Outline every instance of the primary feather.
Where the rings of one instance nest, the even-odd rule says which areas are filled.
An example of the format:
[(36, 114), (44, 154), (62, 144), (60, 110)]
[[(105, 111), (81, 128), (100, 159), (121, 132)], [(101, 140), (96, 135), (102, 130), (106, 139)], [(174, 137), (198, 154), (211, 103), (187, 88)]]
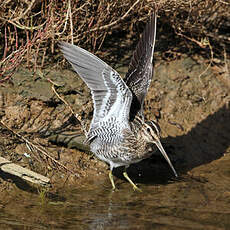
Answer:
[(157, 23), (156, 13), (154, 13), (151, 18), (149, 22), (146, 26), (141, 38), (133, 54), (129, 67), (128, 71), (124, 79), (125, 82), (132, 92), (133, 94), (133, 99), (131, 107), (130, 117), (132, 121), (138, 113), (143, 119), (143, 106), (144, 100), (148, 91), (153, 75), (153, 57), (156, 35), (156, 21)]

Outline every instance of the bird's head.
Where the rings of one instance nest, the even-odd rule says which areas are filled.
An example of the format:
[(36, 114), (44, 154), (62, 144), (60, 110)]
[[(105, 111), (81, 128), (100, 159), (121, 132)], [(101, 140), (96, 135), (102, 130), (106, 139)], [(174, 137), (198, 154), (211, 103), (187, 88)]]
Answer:
[(148, 121), (144, 123), (142, 123), (142, 133), (144, 140), (148, 143), (154, 143), (160, 140), (160, 131), (161, 131), (159, 126), (156, 122), (152, 121)]
[(141, 130), (143, 139), (147, 142), (146, 143), (151, 145), (152, 144), (156, 145), (157, 147), (160, 151), (168, 163), (175, 175), (176, 177), (177, 175), (177, 174), (173, 166), (164, 149), (160, 141), (160, 127), (153, 121), (147, 121), (149, 122), (145, 122), (142, 124), (142, 128)]

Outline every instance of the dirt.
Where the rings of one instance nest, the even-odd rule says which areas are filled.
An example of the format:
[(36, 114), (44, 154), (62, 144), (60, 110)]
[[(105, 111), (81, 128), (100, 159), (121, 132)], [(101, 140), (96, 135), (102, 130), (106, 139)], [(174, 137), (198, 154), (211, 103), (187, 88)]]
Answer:
[[(145, 102), (145, 114), (147, 119), (157, 120), (161, 128), (162, 134), (162, 141), (167, 152), (173, 161), (177, 170), (183, 173), (197, 166), (205, 164), (220, 158), (229, 152), (230, 113), (229, 106), (230, 97), (229, 93), (230, 85), (230, 79), (228, 74), (229, 62), (224, 65), (217, 65), (209, 66), (208, 62), (199, 57), (189, 57), (181, 55), (174, 60), (168, 61), (156, 61), (155, 75)], [(107, 174), (107, 167), (90, 154), (77, 150), (76, 137), (83, 134), (78, 121), (71, 113), (69, 107), (60, 100), (52, 89), (52, 84), (46, 79), (50, 79), (57, 84), (56, 90), (58, 94), (68, 102), (71, 108), (82, 117), (83, 121), (88, 125), (92, 116), (92, 103), (89, 91), (86, 86), (72, 70), (45, 70), (34, 73), (22, 67), (13, 77), (10, 82), (5, 83), (0, 86), (0, 112), (1, 120), (11, 129), (25, 137), (31, 142), (41, 144), (56, 158), (60, 157), (60, 162), (78, 174), (80, 179), (76, 180), (68, 180), (72, 183), (81, 183), (81, 177), (93, 177), (97, 174)], [(46, 163), (36, 161), (23, 141), (1, 125), (0, 146), (0, 155), (39, 172), (51, 176), (56, 180), (54, 174), (63, 177), (63, 173), (54, 172)], [(167, 167), (159, 159), (160, 154), (156, 153), (152, 158), (139, 164), (145, 173), (152, 172), (152, 166), (156, 171), (160, 170), (158, 164)], [(127, 68), (122, 67), (117, 70), (123, 74)], [(24, 153), (29, 153), (31, 157), (28, 162)], [(131, 173), (136, 170), (131, 168)]]

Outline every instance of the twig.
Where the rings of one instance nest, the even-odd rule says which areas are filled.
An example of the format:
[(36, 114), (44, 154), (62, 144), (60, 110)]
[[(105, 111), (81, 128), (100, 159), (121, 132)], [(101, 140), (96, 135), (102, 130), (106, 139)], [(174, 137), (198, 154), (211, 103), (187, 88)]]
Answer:
[(229, 71), (227, 59), (227, 55), (226, 48), (224, 48), (224, 61), (225, 65), (224, 69), (225, 67), (225, 71), (228, 77), (229, 75), (230, 77), (229, 72)]
[(26, 10), (17, 17), (11, 20), (12, 21), (17, 21), (25, 16), (31, 9), (35, 1), (36, 0), (32, 0), (30, 4)]
[(51, 53), (54, 53), (54, 21), (53, 10), (54, 10), (52, 6), (51, 9), (51, 14), (50, 18), (51, 22), (51, 39), (52, 37), (51, 44)]
[(8, 45), (7, 40), (7, 36), (6, 25), (5, 27), (5, 45), (4, 50), (3, 59), (7, 58), (6, 57), (6, 55), (8, 50), (8, 46), (7, 43)]
[(213, 52), (212, 47), (209, 40), (207, 38), (203, 39), (200, 41), (198, 41), (194, 39), (182, 34), (179, 32), (175, 32), (176, 34), (185, 38), (195, 43), (202, 48), (206, 48), (208, 44), (210, 51), (211, 55), (211, 59), (208, 66), (207, 67), (198, 77), (200, 82), (202, 83), (200, 84), (203, 84), (201, 80), (201, 76), (206, 73), (209, 68), (210, 68), (213, 61), (213, 56), (214, 56)]
[(175, 31), (176, 34), (185, 38), (188, 40), (189, 40), (195, 43), (202, 48), (205, 48), (206, 46), (206, 44), (202, 44), (204, 43), (198, 41), (193, 38), (191, 38), (179, 32)]
[(28, 27), (30, 26), (21, 25), (18, 21), (14, 22), (11, 20), (7, 20), (7, 21), (15, 26), (20, 29), (25, 30), (25, 29), (28, 30), (38, 30), (42, 28), (47, 22), (47, 20), (43, 23), (40, 25), (36, 26), (32, 26)]
[[(66, 171), (71, 173), (77, 176), (79, 175), (77, 174), (59, 162), (53, 157), (48, 153), (47, 152), (42, 146), (38, 146), (38, 144), (34, 144), (23, 136), (16, 132), (5, 124), (3, 121), (0, 121), (0, 122), (2, 125), (16, 136), (25, 142), (28, 149), (32, 152), (34, 152), (35, 149), (38, 153), (44, 154), (42, 155), (49, 159), (50, 159), (53, 164), (58, 165), (58, 166)], [(55, 168), (53, 167), (55, 170), (56, 168), (55, 166)]]
[(18, 35), (16, 26), (14, 26), (15, 32), (15, 40), (16, 42), (15, 47), (17, 51), (18, 48)]
[(102, 26), (98, 28), (94, 28), (90, 30), (89, 31), (89, 32), (93, 32), (93, 31), (106, 29), (114, 25), (123, 20), (127, 17), (129, 13), (140, 1), (141, 0), (137, 0), (129, 9), (124, 15), (115, 21), (112, 22), (106, 25)]
[(71, 0), (69, 0), (68, 3), (69, 18), (70, 22), (70, 30), (71, 42), (73, 45), (73, 23), (72, 19), (71, 4)]
[[(46, 39), (49, 34), (47, 33), (47, 29), (49, 26), (49, 17), (46, 22), (47, 22), (47, 24), (43, 31), (39, 30), (39, 31), (35, 33), (32, 39), (29, 38), (29, 33), (27, 29), (26, 32), (27, 41), (25, 45), (21, 45), (18, 50), (15, 51), (10, 54), (0, 62), (0, 66), (4, 66), (2, 73), (0, 73), (0, 76), (2, 76), (8, 71), (10, 71), (10, 73), (2, 79), (0, 80), (0, 84), (1, 83), (7, 80), (12, 76), (14, 71), (19, 65), (23, 60), (26, 56), (27, 60), (27, 65), (29, 65), (29, 63), (31, 60), (30, 55), (32, 46), (38, 42), (38, 45), (37, 52), (35, 55), (35, 59), (38, 54), (39, 50), (39, 47), (42, 40)], [(34, 66), (36, 67), (36, 62)]]
[(99, 46), (98, 49), (99, 51), (101, 47), (107, 34), (107, 32), (105, 32), (103, 36)]
[(218, 0), (218, 2), (228, 5), (230, 5), (230, 3), (229, 2), (225, 2), (221, 0)]
[(76, 113), (75, 114), (72, 108), (67, 101), (60, 96), (57, 92), (55, 88), (55, 86), (59, 86), (59, 85), (51, 80), (52, 79), (47, 78), (47, 79), (52, 85), (52, 87), (51, 87), (56, 96), (65, 104), (66, 104), (68, 108), (74, 116), (79, 122), (81, 126), (81, 128), (84, 134), (86, 135), (87, 133), (86, 127), (80, 115)]
[(202, 84), (203, 84), (201, 80), (201, 76), (205, 74), (209, 68), (210, 68), (213, 61), (213, 52), (212, 47), (209, 41), (210, 40), (205, 40), (204, 43), (208, 44), (210, 51), (211, 55), (211, 59), (206, 69), (198, 76), (199, 80), (201, 83)]

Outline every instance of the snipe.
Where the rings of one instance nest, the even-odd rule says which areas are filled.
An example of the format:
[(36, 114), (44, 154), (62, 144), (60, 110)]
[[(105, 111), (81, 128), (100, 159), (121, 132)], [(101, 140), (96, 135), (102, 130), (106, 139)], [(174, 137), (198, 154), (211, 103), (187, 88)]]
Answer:
[(156, 12), (154, 12), (144, 31), (142, 36), (133, 54), (128, 71), (124, 79), (112, 68), (100, 59), (91, 53), (79, 47), (63, 42), (60, 43), (60, 47), (66, 59), (70, 62), (74, 69), (91, 90), (94, 106), (93, 118), (91, 122), (89, 130), (86, 137), (86, 141), (90, 146), (91, 151), (101, 160), (107, 162), (110, 166), (110, 171), (109, 176), (113, 189), (115, 188), (112, 172), (113, 168), (121, 166), (125, 166), (124, 176), (132, 185), (135, 191), (139, 189), (128, 176), (126, 169), (130, 164), (138, 162), (152, 155), (154, 147), (157, 146), (173, 171), (176, 177), (177, 174), (160, 141), (160, 134), (156, 124), (152, 121), (145, 121), (143, 113), (143, 103), (153, 76), (153, 56), (156, 33)]

